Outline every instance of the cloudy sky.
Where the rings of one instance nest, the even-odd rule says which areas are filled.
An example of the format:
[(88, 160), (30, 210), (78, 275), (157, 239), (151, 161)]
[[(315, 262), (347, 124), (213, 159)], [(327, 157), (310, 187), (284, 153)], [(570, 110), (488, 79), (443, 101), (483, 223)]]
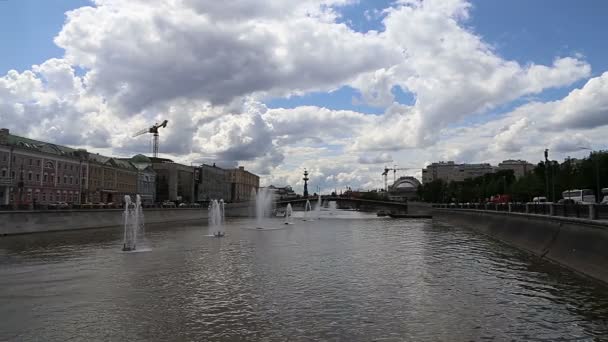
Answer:
[(608, 2), (601, 0), (572, 1), (568, 0), (298, 0), (169, 0), (156, 2), (145, 0), (0, 0), (0, 124), (16, 134), (119, 156), (150, 152), (150, 136), (132, 137), (133, 133), (165, 118), (170, 124), (161, 133), (161, 155), (186, 163), (214, 162), (226, 166), (240, 164), (262, 175), (263, 184), (302, 186), (301, 172), (308, 167), (313, 188), (381, 188), (383, 165), (411, 168), (398, 174), (419, 175), (421, 166), (439, 160), (497, 163), (505, 159), (526, 159), (535, 163), (542, 159), (543, 149), (549, 148), (553, 158), (580, 157), (589, 152), (579, 148), (606, 149), (608, 126), (608, 50), (605, 45), (608, 28)]

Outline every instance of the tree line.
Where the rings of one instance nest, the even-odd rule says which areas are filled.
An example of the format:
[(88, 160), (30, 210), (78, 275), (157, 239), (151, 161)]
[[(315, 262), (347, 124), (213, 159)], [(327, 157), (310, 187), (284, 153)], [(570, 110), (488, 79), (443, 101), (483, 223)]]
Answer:
[(532, 171), (521, 177), (516, 178), (512, 170), (501, 170), (497, 172), (474, 178), (466, 179), (462, 182), (437, 180), (424, 184), (418, 188), (418, 198), (426, 202), (458, 202), (462, 203), (471, 202), (485, 202), (492, 196), (503, 194), (510, 195), (514, 202), (525, 202), (530, 201), (535, 197), (546, 196), (549, 201), (557, 201), (562, 198), (562, 192), (571, 189), (591, 189), (598, 197), (597, 180), (599, 174), (599, 189), (608, 187), (608, 151), (597, 151), (582, 159), (574, 159), (568, 158), (561, 163), (557, 161), (539, 162)]

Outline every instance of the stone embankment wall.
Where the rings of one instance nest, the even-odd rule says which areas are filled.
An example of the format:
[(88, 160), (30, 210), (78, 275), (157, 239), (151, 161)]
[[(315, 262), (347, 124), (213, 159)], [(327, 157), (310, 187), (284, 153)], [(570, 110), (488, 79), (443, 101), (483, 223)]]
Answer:
[(567, 218), (504, 212), (493, 212), (478, 210), (448, 209), (434, 209), (433, 218), (454, 225), (472, 229), (543, 258), (553, 261), (575, 271), (608, 284), (608, 222), (603, 222), (572, 218)]
[[(0, 212), (0, 235), (7, 235), (69, 230), (114, 227), (123, 225), (122, 209), (94, 209), (92, 210), (68, 210), (46, 211), (12, 211)], [(208, 217), (207, 208), (184, 208), (168, 209), (143, 209), (146, 224), (196, 221), (206, 221)], [(249, 217), (255, 211), (249, 203), (226, 204), (226, 217)]]

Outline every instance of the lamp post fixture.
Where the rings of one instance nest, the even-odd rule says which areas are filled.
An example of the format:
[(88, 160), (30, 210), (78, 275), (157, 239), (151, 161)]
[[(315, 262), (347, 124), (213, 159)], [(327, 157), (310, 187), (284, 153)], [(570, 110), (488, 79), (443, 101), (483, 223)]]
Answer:
[(545, 177), (545, 188), (546, 192), (545, 192), (547, 200), (549, 200), (549, 172), (548, 167), (549, 163), (548, 158), (548, 154), (549, 150), (547, 149), (545, 149), (544, 153), (545, 161), (544, 165)]

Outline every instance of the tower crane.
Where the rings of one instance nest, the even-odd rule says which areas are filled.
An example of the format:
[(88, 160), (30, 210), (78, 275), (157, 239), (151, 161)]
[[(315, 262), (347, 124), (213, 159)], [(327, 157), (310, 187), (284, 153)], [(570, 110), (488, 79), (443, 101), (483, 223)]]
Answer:
[(132, 136), (135, 137), (142, 135), (146, 133), (152, 133), (153, 135), (153, 157), (157, 158), (158, 156), (159, 144), (159, 136), (158, 129), (161, 128), (166, 128), (168, 122), (169, 121), (165, 120), (160, 123), (161, 124), (156, 123), (152, 126), (148, 128), (140, 130)]
[(397, 166), (395, 164), (393, 168), (388, 168), (385, 166), (384, 170), (382, 174), (382, 175), (384, 178), (385, 191), (388, 191), (388, 186), (387, 181), (388, 173), (389, 171), (393, 171), (394, 179), (394, 184), (396, 181), (396, 172), (399, 170), (411, 170), (416, 168), (397, 168)]
[(385, 166), (384, 170), (382, 174), (382, 175), (384, 178), (384, 190), (387, 191), (387, 186), (388, 188), (387, 182), (387, 178), (388, 172), (392, 169), (390, 169)]

